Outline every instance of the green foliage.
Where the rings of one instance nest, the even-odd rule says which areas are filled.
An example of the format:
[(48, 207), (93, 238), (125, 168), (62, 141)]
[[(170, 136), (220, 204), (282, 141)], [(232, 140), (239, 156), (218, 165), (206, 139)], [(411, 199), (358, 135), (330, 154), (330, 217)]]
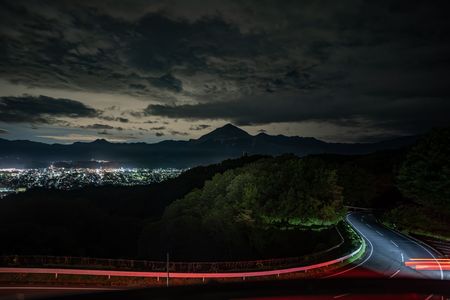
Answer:
[(428, 207), (437, 208), (435, 209), (450, 211), (450, 128), (445, 128), (441, 129), (436, 129), (426, 136), (408, 153), (407, 157), (400, 170), (397, 179), (399, 188), (404, 195), (410, 198), (418, 204)]
[[(208, 257), (212, 254), (222, 258), (243, 257), (253, 257), (263, 245), (277, 245), (282, 236), (291, 234), (292, 230), (281, 231), (281, 223), (301, 226), (303, 230), (319, 225), (324, 226), (335, 224), (342, 218), (343, 212), (341, 187), (337, 183), (337, 174), (321, 160), (316, 158), (298, 158), (291, 155), (268, 159), (264, 159), (237, 169), (227, 171), (222, 174), (217, 174), (200, 189), (195, 190), (168, 206), (161, 221), (155, 225), (149, 224), (147, 236), (152, 232), (158, 231), (162, 233), (158, 248), (166, 248), (179, 256), (196, 251), (194, 257)], [(310, 238), (317, 234), (311, 231), (306, 230)], [(145, 246), (141, 248), (145, 253), (152, 252)], [(147, 238), (142, 237), (142, 242)]]
[(291, 157), (278, 157), (280, 158), (262, 160), (239, 169), (231, 170), (224, 173), (215, 175), (211, 180), (206, 182), (202, 190), (195, 190), (182, 199), (176, 201), (167, 209), (164, 218), (171, 219), (185, 214), (194, 215), (204, 219), (211, 215), (215, 216), (220, 219), (225, 219), (229, 222), (243, 223), (247, 225), (264, 223), (268, 219), (301, 219), (302, 223), (309, 224), (316, 222), (322, 223), (336, 223), (343, 214), (341, 188), (337, 183), (336, 172), (328, 168), (324, 162), (319, 159), (306, 158), (302, 159)]
[(395, 186), (396, 169), (397, 170), (406, 153), (406, 149), (384, 151), (363, 155), (353, 155), (349, 156), (326, 154), (316, 156), (325, 161), (328, 167), (336, 170), (337, 174), (337, 184), (343, 188), (342, 194), (344, 201), (344, 205), (353, 206), (379, 208), (383, 209), (388, 207), (392, 207), (397, 202), (402, 200), (400, 193)]
[(434, 238), (450, 240), (450, 214), (430, 208), (412, 204), (407, 205), (402, 205), (385, 213), (383, 217), (384, 222), (390, 226), (409, 233), (417, 234), (432, 237)]

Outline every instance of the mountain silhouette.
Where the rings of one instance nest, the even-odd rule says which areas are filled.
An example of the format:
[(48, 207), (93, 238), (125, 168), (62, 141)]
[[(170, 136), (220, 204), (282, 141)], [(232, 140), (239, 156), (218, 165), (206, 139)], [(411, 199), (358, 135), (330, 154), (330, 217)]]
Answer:
[(101, 160), (112, 161), (127, 167), (177, 167), (182, 168), (215, 163), (228, 158), (238, 157), (244, 154), (255, 154), (276, 155), (291, 153), (301, 156), (312, 154), (330, 153), (341, 154), (364, 154), (382, 150), (401, 148), (415, 143), (417, 136), (409, 136), (373, 143), (329, 143), (310, 137), (259, 134), (251, 135), (242, 129), (231, 124), (227, 124), (198, 138), (187, 141), (181, 141), (167, 140), (152, 144), (140, 142), (136, 143), (111, 143), (104, 139), (99, 139), (92, 142), (76, 142), (72, 144), (49, 144), (24, 140), (12, 140), (0, 139), (0, 167), (44, 167), (58, 161), (78, 161)]
[(250, 138), (252, 136), (245, 131), (229, 123), (221, 127), (214, 130), (209, 133), (202, 136), (198, 139), (199, 142), (212, 141), (224, 141), (222, 142), (233, 140)]

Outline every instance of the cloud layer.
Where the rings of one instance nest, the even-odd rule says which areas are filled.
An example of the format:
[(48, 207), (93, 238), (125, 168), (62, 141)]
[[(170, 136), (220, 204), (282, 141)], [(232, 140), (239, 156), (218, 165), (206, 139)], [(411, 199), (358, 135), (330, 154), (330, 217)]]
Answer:
[[(448, 54), (450, 50), (450, 20), (447, 16), (448, 6), (445, 1), (422, 2), (410, 1), (318, 0), (294, 1), (204, 1), (198, 0), (142, 1), (33, 1), (11, 0), (0, 2), (0, 78), (10, 84), (27, 88), (30, 93), (37, 89), (67, 91), (67, 97), (51, 99), (45, 95), (22, 96), (7, 94), (0, 95), (0, 122), (55, 124), (60, 117), (73, 119), (68, 126), (90, 130), (115, 130), (120, 127), (138, 133), (147, 132), (153, 136), (192, 136), (208, 130), (214, 124), (230, 121), (251, 127), (269, 129), (284, 134), (283, 124), (289, 123), (292, 129), (306, 122), (333, 126), (335, 140), (348, 128), (353, 127), (357, 135), (407, 134), (420, 132), (434, 126), (448, 126), (450, 86)], [(111, 110), (105, 109), (105, 101), (95, 96), (106, 92), (125, 99), (110, 104)], [(91, 95), (82, 102), (69, 96), (75, 93)], [(76, 120), (85, 117), (95, 118), (89, 125)], [(320, 136), (324, 132), (312, 131), (298, 134)], [(193, 120), (198, 123), (181, 126)]]
[(79, 118), (84, 117), (94, 117), (98, 115), (98, 111), (85, 105), (80, 102), (68, 99), (57, 99), (45, 96), (41, 96), (37, 97), (24, 95), (20, 97), (0, 97), (0, 122), (7, 123), (52, 123), (57, 122), (57, 117)]

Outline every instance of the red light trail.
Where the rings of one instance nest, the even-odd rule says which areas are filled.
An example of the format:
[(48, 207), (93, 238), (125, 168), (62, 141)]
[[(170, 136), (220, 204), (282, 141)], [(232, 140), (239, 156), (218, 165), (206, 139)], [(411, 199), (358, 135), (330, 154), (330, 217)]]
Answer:
[(431, 271), (437, 271), (442, 270), (449, 271), (450, 269), (450, 259), (440, 259), (420, 258), (413, 258), (405, 262), (405, 266), (407, 266), (411, 268), (416, 270)]

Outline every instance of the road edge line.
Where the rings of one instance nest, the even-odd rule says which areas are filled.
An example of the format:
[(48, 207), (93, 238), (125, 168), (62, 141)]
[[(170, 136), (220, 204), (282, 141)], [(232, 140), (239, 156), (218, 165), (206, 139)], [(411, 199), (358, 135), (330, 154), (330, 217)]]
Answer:
[[(368, 257), (365, 258), (362, 262), (357, 265), (350, 268), (337, 273), (334, 273), (330, 275), (323, 277), (324, 278), (328, 278), (332, 277), (337, 276), (350, 271), (362, 265), (368, 261), (372, 255), (373, 253), (373, 245), (369, 239), (353, 225), (353, 223), (347, 218), (353, 213), (349, 213), (346, 218), (346, 222), (349, 223), (353, 230), (354, 230), (359, 234), (360, 238), (362, 237), (363, 244), (366, 245), (365, 240), (367, 240), (368, 241), (370, 245), (370, 249), (371, 249)], [(367, 247), (360, 247), (363, 248), (366, 250), (363, 252), (366, 252)]]
[[(387, 229), (398, 235), (410, 240), (421, 247), (422, 248), (432, 256), (432, 257), (438, 265), (440, 270), (441, 276), (441, 280), (444, 280), (444, 275), (443, 270), (441, 265), (435, 256), (431, 253), (430, 249), (434, 251), (438, 254), (440, 255), (440, 252), (436, 251), (434, 248), (423, 242), (415, 238), (396, 230), (391, 228), (387, 226), (381, 222), (378, 222)], [(426, 248), (428, 247), (429, 249)]]

